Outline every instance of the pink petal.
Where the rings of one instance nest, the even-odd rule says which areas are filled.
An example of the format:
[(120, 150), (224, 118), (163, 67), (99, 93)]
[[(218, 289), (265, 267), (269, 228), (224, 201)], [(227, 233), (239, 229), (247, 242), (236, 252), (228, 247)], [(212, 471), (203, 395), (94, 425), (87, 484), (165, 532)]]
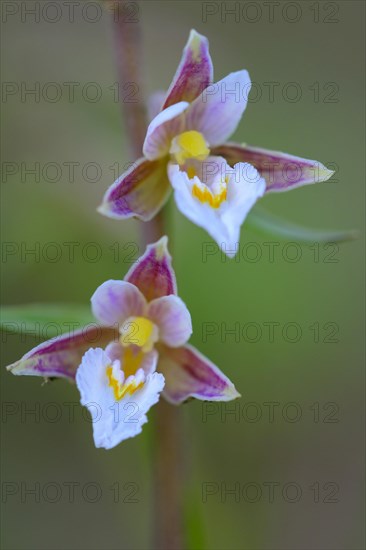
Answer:
[(209, 44), (207, 38), (199, 34), (194, 30), (192, 30), (187, 43), (184, 49), (181, 61), (167, 93), (163, 109), (180, 101), (192, 102), (207, 86), (211, 84), (213, 77), (213, 68), (211, 58), (209, 52)]
[(165, 296), (173, 294), (177, 294), (176, 280), (175, 273), (171, 264), (171, 257), (168, 251), (167, 246), (168, 238), (165, 236), (155, 243), (148, 246), (143, 256), (131, 267), (124, 279), (136, 286), (142, 293), (148, 301)]
[(114, 280), (110, 280), (105, 282), (97, 288), (91, 299), (92, 309), (93, 313), (96, 318), (102, 325), (119, 327), (128, 318), (132, 316), (140, 316), (144, 314), (146, 307), (146, 302), (144, 297), (135, 285), (125, 281)]
[(164, 397), (170, 402), (174, 404), (179, 404), (191, 397), (202, 400), (217, 401), (228, 401), (240, 397), (231, 381), (221, 372), (219, 368), (192, 346), (188, 345), (178, 348), (170, 348), (161, 345), (159, 348), (159, 358), (158, 371), (163, 373), (165, 380)]
[(112, 328), (93, 325), (72, 333), (65, 334), (42, 343), (30, 351), (18, 361), (7, 368), (15, 375), (31, 375), (47, 377), (58, 377), (74, 379), (76, 371), (81, 362), (82, 357), (87, 350), (94, 346), (105, 347), (109, 343), (118, 338), (118, 332)]
[(161, 161), (155, 161), (151, 162), (145, 159), (139, 159), (123, 174), (118, 178), (106, 192), (101, 205), (98, 209), (99, 212), (108, 217), (118, 219), (127, 219), (133, 217), (139, 218), (144, 221), (148, 221), (152, 219), (162, 207), (168, 198), (171, 190), (166, 172), (166, 163)]
[(320, 183), (329, 179), (334, 172), (326, 168), (322, 163), (284, 153), (242, 145), (234, 143), (228, 143), (215, 149), (215, 154), (223, 156), (232, 167), (239, 162), (247, 162), (251, 164), (255, 167), (266, 182), (266, 192), (274, 192), (285, 191), (308, 184)]
[(224, 143), (235, 130), (241, 119), (246, 106), (251, 83), (247, 71), (243, 70), (238, 72), (232, 73), (220, 81), (210, 86), (197, 97), (190, 106), (186, 114), (186, 130), (195, 130), (201, 132), (211, 147)]
[(178, 296), (170, 295), (156, 299), (149, 303), (148, 312), (148, 317), (159, 327), (159, 340), (171, 347), (179, 347), (186, 343), (192, 334), (192, 326), (190, 314), (185, 304)]
[(152, 161), (153, 160), (161, 158), (169, 154), (172, 138), (184, 131), (184, 118), (183, 114), (187, 109), (189, 105), (187, 102), (180, 102), (169, 107), (160, 112), (151, 122), (148, 128), (143, 147), (143, 153), (146, 158)]

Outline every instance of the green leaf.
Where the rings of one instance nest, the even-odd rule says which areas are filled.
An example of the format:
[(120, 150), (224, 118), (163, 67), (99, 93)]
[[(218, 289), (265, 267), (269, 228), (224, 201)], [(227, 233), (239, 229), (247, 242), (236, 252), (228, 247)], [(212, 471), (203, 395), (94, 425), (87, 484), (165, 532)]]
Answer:
[(26, 304), (28, 305), (5, 306), (0, 309), (0, 328), (5, 331), (15, 333), (44, 335), (45, 338), (51, 338), (65, 332), (80, 329), (89, 323), (94, 322), (90, 308), (91, 307), (73, 304)]
[(311, 243), (314, 242), (341, 242), (353, 240), (359, 237), (359, 233), (355, 230), (323, 230), (313, 229), (301, 226), (288, 222), (261, 209), (256, 208), (256, 210), (251, 212), (246, 222), (247, 227), (265, 234), (275, 236), (279, 238)]

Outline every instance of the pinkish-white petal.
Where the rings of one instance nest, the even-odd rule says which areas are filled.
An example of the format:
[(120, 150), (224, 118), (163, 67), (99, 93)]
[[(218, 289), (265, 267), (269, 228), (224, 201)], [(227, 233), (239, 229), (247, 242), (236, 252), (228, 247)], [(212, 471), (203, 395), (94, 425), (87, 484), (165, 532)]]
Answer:
[(158, 298), (149, 303), (147, 315), (158, 327), (159, 331), (159, 340), (171, 347), (179, 347), (186, 343), (189, 339), (192, 333), (192, 326), (190, 314), (185, 304), (178, 296), (171, 295)]
[(192, 30), (183, 52), (182, 58), (175, 75), (167, 93), (163, 109), (180, 101), (192, 102), (204, 89), (212, 83), (213, 77), (213, 67), (209, 51), (209, 44), (207, 38)]
[(242, 70), (229, 75), (217, 83), (213, 84), (203, 91), (201, 95), (196, 98), (190, 106), (186, 114), (186, 130), (195, 130), (202, 133), (211, 148), (224, 143), (236, 129), (242, 117), (244, 111), (246, 107), (251, 84), (247, 70)]
[(320, 162), (295, 156), (285, 153), (274, 151), (233, 143), (227, 143), (215, 149), (215, 153), (224, 157), (232, 167), (239, 162), (247, 162), (254, 165), (266, 182), (266, 192), (278, 192), (290, 190), (303, 185), (318, 183), (326, 181), (332, 176), (334, 172), (328, 169)]
[(90, 348), (94, 346), (106, 347), (109, 343), (118, 339), (119, 335), (118, 331), (108, 327), (101, 327), (94, 324), (89, 327), (71, 333), (65, 334), (42, 343), (30, 351), (19, 360), (7, 368), (15, 375), (29, 375), (40, 376), (49, 378), (56, 377), (67, 378), (73, 380), (77, 369), (85, 352)]
[(185, 120), (183, 113), (187, 110), (189, 103), (185, 102), (179, 102), (179, 103), (169, 106), (158, 114), (151, 122), (148, 127), (147, 132), (143, 146), (143, 153), (145, 157), (151, 161), (158, 159), (168, 155), (171, 146), (171, 142), (174, 137), (182, 132), (184, 128)]
[(146, 301), (144, 297), (137, 287), (130, 283), (125, 281), (114, 280), (110, 280), (105, 282), (97, 288), (91, 299), (92, 309), (93, 313), (96, 318), (102, 325), (118, 327), (128, 318), (134, 316), (142, 316), (146, 308)]
[(133, 217), (146, 221), (151, 220), (163, 206), (169, 197), (171, 191), (166, 172), (166, 164), (165, 160), (149, 161), (142, 158), (137, 161), (112, 184), (105, 194), (102, 203), (98, 209), (100, 213), (110, 218), (119, 219), (127, 219)]
[(187, 345), (179, 348), (169, 348), (166, 346), (159, 346), (159, 356), (158, 371), (163, 373), (165, 380), (165, 386), (163, 394), (166, 399), (173, 404), (179, 404), (191, 397), (202, 400), (217, 401), (228, 401), (240, 397), (233, 384), (221, 371), (218, 367), (191, 345)]
[(136, 286), (142, 293), (148, 301), (165, 296), (173, 294), (177, 294), (177, 290), (175, 273), (172, 267), (171, 258), (167, 247), (168, 239), (165, 235), (158, 242), (148, 245), (144, 254), (130, 269), (126, 275), (125, 280)]

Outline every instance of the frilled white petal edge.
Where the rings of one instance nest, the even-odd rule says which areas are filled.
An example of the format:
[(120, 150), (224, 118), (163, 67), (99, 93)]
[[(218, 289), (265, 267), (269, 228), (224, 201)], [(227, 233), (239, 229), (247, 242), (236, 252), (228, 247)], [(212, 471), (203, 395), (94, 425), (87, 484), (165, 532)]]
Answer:
[[(248, 213), (259, 197), (264, 194), (266, 186), (265, 181), (254, 167), (247, 163), (237, 163), (232, 169), (222, 157), (210, 157), (203, 162), (200, 170), (195, 171), (199, 174), (209, 174), (203, 181), (196, 175), (190, 180), (186, 171), (177, 165), (172, 163), (168, 165), (168, 175), (175, 192), (175, 199), (178, 209), (190, 220), (206, 230), (209, 234), (229, 257), (235, 256), (240, 236), (240, 228)], [(201, 188), (206, 180), (208, 189), (218, 189), (226, 174), (227, 178), (227, 196), (217, 209), (193, 195), (192, 189), (195, 185)]]
[(128, 318), (132, 316), (142, 316), (146, 308), (146, 301), (144, 296), (136, 286), (126, 281), (113, 280), (109, 280), (100, 285), (94, 293), (91, 299), (92, 309), (93, 313), (96, 318), (102, 325), (111, 326), (121, 325)]
[[(76, 383), (81, 395), (81, 404), (88, 408), (92, 417), (94, 442), (96, 447), (111, 449), (124, 440), (135, 436), (141, 432), (143, 424), (147, 422), (146, 412), (158, 401), (165, 382), (163, 375), (155, 372), (146, 376), (142, 369), (138, 370), (134, 376), (130, 376), (125, 380), (119, 361), (112, 362), (107, 353), (99, 347), (88, 351), (84, 356), (76, 374)], [(126, 392), (124, 396), (119, 399), (115, 398), (114, 390), (110, 383), (110, 376), (120, 384), (125, 384), (131, 387), (140, 387), (134, 392)]]
[(171, 295), (158, 298), (149, 303), (147, 316), (159, 327), (159, 340), (167, 345), (171, 347), (179, 347), (186, 343), (189, 339), (192, 333), (192, 326), (190, 313), (182, 300), (178, 296)]

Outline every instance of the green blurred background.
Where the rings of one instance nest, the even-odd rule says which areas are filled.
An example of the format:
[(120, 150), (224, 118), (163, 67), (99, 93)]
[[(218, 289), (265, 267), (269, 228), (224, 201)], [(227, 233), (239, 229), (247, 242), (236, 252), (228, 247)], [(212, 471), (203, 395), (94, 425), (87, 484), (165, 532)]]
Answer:
[[(234, 138), (251, 144), (313, 158), (338, 169), (334, 181), (264, 198), (260, 206), (286, 219), (309, 227), (360, 229), (360, 240), (340, 245), (338, 249), (301, 245), (298, 262), (288, 261), (295, 249), (283, 241), (242, 228), (240, 261), (224, 261), (220, 253), (202, 259), (202, 247), (211, 240), (170, 205), (171, 245), (180, 293), (192, 313), (194, 332), (191, 342), (218, 364), (235, 383), (243, 398), (234, 405), (237, 416), (228, 414), (229, 406), (208, 408), (197, 401), (184, 406), (187, 474), (185, 485), (190, 549), (281, 549), (354, 550), (363, 548), (364, 274), (364, 3), (360, 1), (279, 3), (271, 16), (267, 2), (240, 2), (142, 1), (137, 12), (130, 2), (130, 19), (139, 19), (143, 30), (145, 84), (148, 93), (169, 86), (191, 27), (208, 36), (217, 79), (245, 67), (263, 96), (250, 102)], [(73, 23), (63, 2), (60, 21), (51, 2), (26, 2), (3, 2), (3, 79), (8, 85), (3, 101), (3, 166), (2, 193), (2, 303), (47, 302), (87, 303), (96, 287), (106, 279), (124, 277), (139, 234), (137, 222), (114, 222), (94, 212), (114, 175), (112, 165), (131, 162), (119, 106), (110, 87), (117, 81), (109, 14), (93, 2), (75, 3)], [(143, 434), (108, 452), (94, 449), (90, 426), (76, 405), (74, 422), (69, 420), (67, 402), (78, 402), (77, 388), (63, 381), (42, 386), (38, 378), (14, 378), (1, 369), (2, 409), (2, 545), (4, 549), (148, 549), (154, 509), (151, 474), (152, 421), (144, 427)], [(5, 335), (2, 342), (2, 366), (14, 361), (34, 345), (36, 338)], [(296, 102), (288, 100), (284, 91), (290, 81), (300, 88), (301, 98)], [(21, 11), (36, 4), (49, 7), (38, 19)], [(296, 323), (301, 332), (297, 342), (288, 342), (295, 334), (281, 332), (287, 323)], [(41, 90), (39, 101), (20, 93), (38, 82)], [(43, 87), (52, 81), (63, 88), (61, 99), (51, 102), (55, 89)], [(236, 325), (245, 331), (237, 340), (223, 331)], [(70, 262), (65, 243), (76, 242), (75, 260)], [(251, 242), (257, 243), (262, 257), (253, 263), (254, 249), (244, 248)], [(73, 102), (64, 83), (79, 82)], [(40, 257), (24, 255), (24, 247), (39, 247)], [(38, 485), (41, 500), (21, 492)], [(40, 165), (39, 181), (23, 170)], [(268, 336), (268, 322), (278, 323), (272, 343)], [(277, 243), (272, 263), (265, 242)], [(66, 483), (75, 483), (75, 499), (71, 503)], [(24, 409), (39, 407), (39, 422)], [(218, 331), (204, 338), (207, 322)], [(62, 252), (53, 262), (55, 250), (48, 243), (58, 244)], [(75, 161), (75, 180), (69, 177), (68, 166)], [(273, 101), (269, 96), (269, 82), (276, 82)], [(103, 93), (95, 103), (89, 99), (97, 89)], [(239, 9), (236, 16), (225, 13), (225, 7)], [(268, 403), (276, 403), (272, 420)], [(319, 329), (319, 342), (314, 337), (314, 323)], [(99, 175), (88, 162), (100, 165)], [(236, 486), (239, 494), (224, 493)], [(58, 413), (49, 403), (60, 403)], [(96, 249), (101, 257), (93, 262)], [(268, 491), (273, 482), (273, 499)]]

